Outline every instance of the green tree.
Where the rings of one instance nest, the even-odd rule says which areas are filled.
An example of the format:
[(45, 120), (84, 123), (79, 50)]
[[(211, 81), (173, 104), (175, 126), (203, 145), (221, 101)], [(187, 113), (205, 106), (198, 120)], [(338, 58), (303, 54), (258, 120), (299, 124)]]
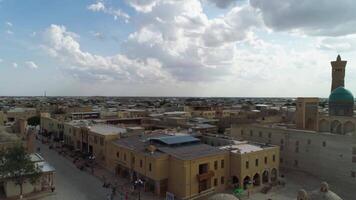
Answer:
[(38, 116), (34, 116), (29, 118), (28, 119), (27, 121), (28, 125), (35, 126), (40, 125), (40, 117)]
[(20, 197), (23, 193), (23, 185), (26, 180), (29, 180), (33, 185), (40, 177), (40, 171), (38, 167), (31, 160), (25, 149), (22, 145), (19, 144), (7, 149), (0, 152), (0, 177), (12, 180), (18, 185), (20, 186)]

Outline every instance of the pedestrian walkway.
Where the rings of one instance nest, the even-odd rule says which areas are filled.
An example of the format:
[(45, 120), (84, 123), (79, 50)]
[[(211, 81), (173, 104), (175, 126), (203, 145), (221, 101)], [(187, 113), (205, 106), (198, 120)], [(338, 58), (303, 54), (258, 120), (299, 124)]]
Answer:
[[(56, 179), (60, 179), (60, 182), (56, 181), (57, 184), (61, 184), (63, 179), (75, 179), (73, 184), (78, 184), (78, 182), (85, 183), (86, 185), (90, 176), (95, 179), (101, 183), (97, 187), (96, 191), (106, 191), (101, 193), (105, 196), (112, 192), (112, 187), (108, 188), (103, 188), (104, 182), (104, 176), (105, 178), (105, 182), (117, 186), (113, 200), (138, 200), (138, 191), (134, 191), (132, 185), (128, 179), (123, 178), (115, 176), (115, 174), (111, 172), (99, 165), (95, 165), (93, 172), (89, 167), (85, 167), (81, 170), (77, 168), (75, 163), (73, 163), (74, 158), (70, 156), (70, 152), (58, 154), (58, 150), (62, 152), (62, 149), (55, 149), (57, 148), (49, 149), (48, 144), (41, 144), (39, 141), (37, 146), (41, 148), (40, 152), (48, 155), (45, 157), (51, 158), (47, 160), (50, 164), (55, 163), (55, 167), (65, 168), (69, 168), (71, 169), (70, 173), (69, 171), (63, 172), (65, 170), (59, 170), (56, 175)], [(140, 194), (142, 200), (159, 200), (164, 198), (156, 196), (152, 193), (142, 191)], [(61, 196), (65, 196), (68, 200), (67, 195), (60, 194), (67, 191), (59, 188), (68, 187), (69, 186), (58, 185), (57, 186), (60, 190), (57, 190), (57, 197)], [(45, 200), (60, 199), (60, 198), (49, 197), (47, 198), (40, 198)], [(83, 180), (78, 180), (77, 175), (80, 175), (80, 173)], [(81, 186), (79, 193), (85, 192)], [(63, 160), (63, 158), (67, 162), (59, 162), (59, 160)], [(84, 163), (82, 158), (78, 163)], [(84, 179), (84, 174), (86, 174), (85, 177), (89, 176), (89, 177)], [(81, 194), (76, 194), (78, 198)], [(70, 177), (62, 177), (64, 176), (72, 176)], [(70, 190), (74, 190), (71, 187)], [(71, 191), (72, 194), (75, 191)], [(94, 191), (88, 191), (89, 193)], [(59, 158), (54, 158), (54, 156), (57, 157)], [(103, 200), (106, 199), (104, 196)], [(78, 200), (73, 197), (73, 199)], [(64, 166), (69, 165), (71, 166)]]

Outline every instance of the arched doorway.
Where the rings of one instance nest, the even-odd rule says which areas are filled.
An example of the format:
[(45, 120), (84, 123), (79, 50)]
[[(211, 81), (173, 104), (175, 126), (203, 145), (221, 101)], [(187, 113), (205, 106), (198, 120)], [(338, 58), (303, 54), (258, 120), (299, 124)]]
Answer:
[(271, 181), (273, 182), (277, 181), (278, 173), (277, 175), (277, 171), (274, 167), (271, 171)]
[(232, 178), (232, 183), (235, 188), (239, 188), (240, 187), (239, 182), (239, 181), (238, 177), (234, 176)]
[(352, 122), (348, 121), (344, 124), (344, 134), (349, 134), (353, 135), (355, 131), (355, 126)]
[(331, 124), (331, 133), (340, 134), (342, 134), (342, 129), (340, 121), (336, 120), (334, 120)]
[(243, 181), (243, 188), (246, 189), (247, 189), (248, 186), (251, 182), (251, 178), (248, 176), (246, 176)]
[(322, 132), (330, 132), (330, 124), (328, 120), (323, 119), (319, 121), (319, 131)]
[(269, 182), (269, 172), (266, 170), (265, 170), (262, 175), (262, 183), (264, 184)]
[(260, 180), (260, 175), (257, 173), (256, 173), (253, 178), (253, 185), (255, 186), (259, 186), (261, 181)]

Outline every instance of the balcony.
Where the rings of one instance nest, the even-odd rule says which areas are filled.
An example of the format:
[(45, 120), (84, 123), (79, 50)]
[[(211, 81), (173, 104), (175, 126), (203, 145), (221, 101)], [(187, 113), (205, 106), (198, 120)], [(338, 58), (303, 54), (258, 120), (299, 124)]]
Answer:
[(212, 171), (208, 171), (208, 172), (200, 174), (197, 174), (197, 177), (198, 181), (206, 180), (209, 179), (214, 176), (214, 172)]

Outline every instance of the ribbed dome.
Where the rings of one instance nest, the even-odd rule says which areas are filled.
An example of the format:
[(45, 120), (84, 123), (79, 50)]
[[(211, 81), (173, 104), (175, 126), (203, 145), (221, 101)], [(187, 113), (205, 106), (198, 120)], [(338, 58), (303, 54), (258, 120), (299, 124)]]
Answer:
[(354, 97), (352, 93), (348, 90), (343, 87), (339, 87), (332, 91), (329, 97), (329, 102), (334, 102), (332, 103), (338, 102), (342, 103), (351, 102), (353, 103), (354, 101)]

